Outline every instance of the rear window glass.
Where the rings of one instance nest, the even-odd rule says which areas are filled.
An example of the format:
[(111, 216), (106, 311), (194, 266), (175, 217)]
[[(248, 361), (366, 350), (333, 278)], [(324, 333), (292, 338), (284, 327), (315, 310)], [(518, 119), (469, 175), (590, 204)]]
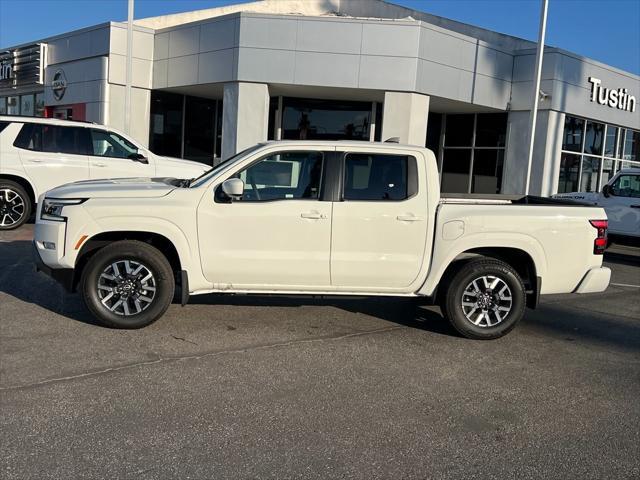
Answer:
[(415, 172), (416, 159), (411, 156), (350, 153), (345, 157), (344, 200), (363, 200), (376, 201), (403, 200), (413, 195), (417, 191), (409, 177), (409, 172)]
[(0, 134), (10, 123), (11, 122), (2, 121), (0, 121)]
[(14, 144), (16, 147), (35, 151), (85, 155), (88, 153), (89, 141), (89, 136), (86, 128), (76, 127), (70, 127), (42, 124), (25, 124), (19, 133)]

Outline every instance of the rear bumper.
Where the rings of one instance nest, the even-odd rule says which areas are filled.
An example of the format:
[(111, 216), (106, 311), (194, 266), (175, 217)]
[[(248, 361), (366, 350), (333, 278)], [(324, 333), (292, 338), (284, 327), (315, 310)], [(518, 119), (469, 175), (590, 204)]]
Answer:
[(35, 242), (33, 244), (33, 253), (36, 271), (44, 273), (61, 284), (68, 292), (72, 292), (74, 289), (74, 270), (69, 268), (63, 268), (55, 269), (48, 266), (44, 263), (40, 255), (40, 253)]
[(607, 267), (596, 267), (589, 270), (576, 289), (574, 293), (592, 293), (605, 291), (610, 282), (611, 270)]

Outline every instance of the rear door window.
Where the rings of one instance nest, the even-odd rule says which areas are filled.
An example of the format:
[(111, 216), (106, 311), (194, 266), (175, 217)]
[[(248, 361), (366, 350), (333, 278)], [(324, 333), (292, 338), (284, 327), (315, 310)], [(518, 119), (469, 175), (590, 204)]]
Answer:
[(89, 152), (88, 148), (89, 140), (88, 129), (77, 127), (71, 127), (43, 124), (25, 124), (18, 135), (14, 144), (17, 147), (34, 151), (71, 154), (80, 155), (87, 155)]
[(0, 121), (0, 134), (10, 123), (11, 122), (2, 121)]
[(407, 199), (417, 192), (417, 187), (415, 183), (416, 161), (414, 157), (403, 155), (394, 155), (359, 153), (350, 153), (345, 156), (344, 186), (343, 199), (361, 201), (395, 201)]

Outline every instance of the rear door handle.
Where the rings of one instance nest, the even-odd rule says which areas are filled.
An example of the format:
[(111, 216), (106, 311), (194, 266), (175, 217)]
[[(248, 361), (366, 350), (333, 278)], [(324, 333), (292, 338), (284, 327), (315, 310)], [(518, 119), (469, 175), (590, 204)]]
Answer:
[(634, 208), (640, 208), (640, 204), (636, 205), (632, 205), (629, 207)]
[(43, 161), (40, 159), (32, 158), (28, 160), (30, 161), (28, 162), (36, 163), (40, 163)]
[(397, 216), (397, 220), (402, 221), (412, 222), (419, 221), (423, 220), (423, 218), (410, 214), (408, 215), (399, 215)]
[(301, 213), (301, 218), (310, 219), (326, 219), (327, 217), (326, 215), (316, 211), (310, 211), (312, 212), (307, 212)]
[(93, 166), (98, 167), (104, 167), (108, 166), (106, 164), (101, 162), (96, 162), (98, 163), (93, 163)]

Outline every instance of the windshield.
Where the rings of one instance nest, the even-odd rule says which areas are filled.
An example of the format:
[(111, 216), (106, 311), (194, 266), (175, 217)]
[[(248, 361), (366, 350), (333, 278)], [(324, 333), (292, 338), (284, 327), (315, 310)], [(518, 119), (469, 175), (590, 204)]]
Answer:
[(205, 172), (200, 176), (192, 180), (188, 185), (192, 188), (199, 187), (208, 181), (212, 177), (241, 158), (263, 146), (263, 144), (258, 144), (243, 150)]

